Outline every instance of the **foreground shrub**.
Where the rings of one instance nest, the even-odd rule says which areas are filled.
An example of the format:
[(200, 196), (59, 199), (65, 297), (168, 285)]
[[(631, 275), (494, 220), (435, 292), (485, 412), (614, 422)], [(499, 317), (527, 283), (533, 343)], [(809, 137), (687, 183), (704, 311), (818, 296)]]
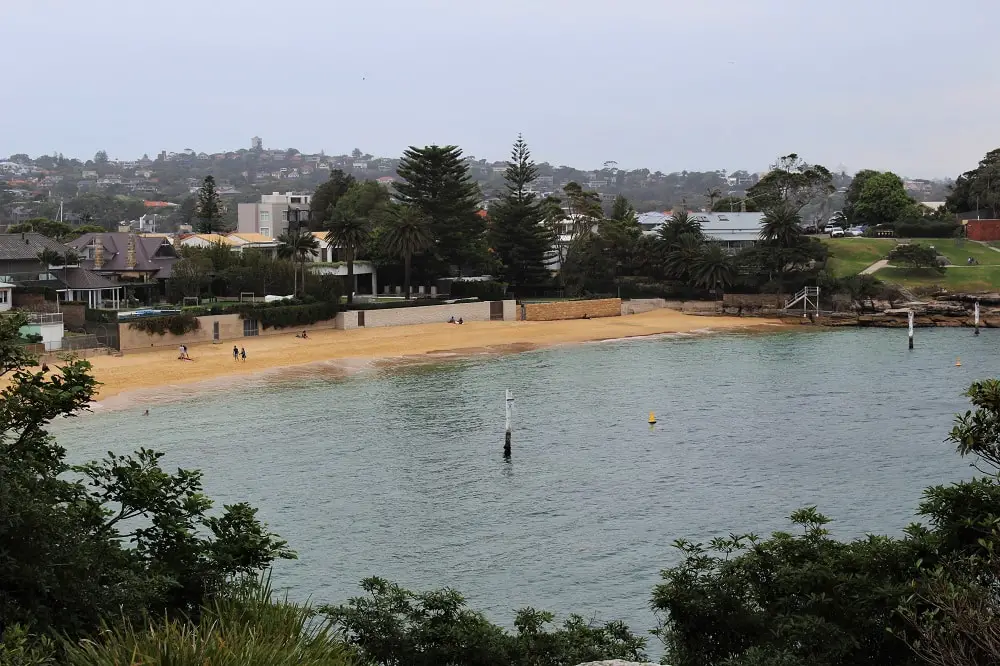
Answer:
[(330, 620), (317, 617), (310, 608), (272, 600), (270, 585), (266, 581), (261, 584), (245, 585), (217, 598), (201, 612), (197, 623), (184, 619), (150, 619), (144, 623), (106, 629), (95, 639), (67, 646), (66, 662), (72, 666), (152, 666), (162, 664), (174, 666), (321, 666), (349, 666), (355, 662), (351, 657), (351, 650), (338, 638)]
[(365, 662), (387, 666), (571, 666), (584, 662), (607, 659), (644, 660), (645, 638), (635, 637), (621, 621), (596, 626), (575, 615), (554, 631), (545, 631), (553, 619), (552, 614), (528, 608), (519, 611), (515, 620), (516, 633), (512, 634), (488, 621), (482, 614), (467, 608), (462, 594), (450, 589), (415, 593), (379, 578), (369, 578), (362, 582), (362, 587), (370, 596), (353, 598), (345, 605), (325, 607), (321, 609), (343, 632)]

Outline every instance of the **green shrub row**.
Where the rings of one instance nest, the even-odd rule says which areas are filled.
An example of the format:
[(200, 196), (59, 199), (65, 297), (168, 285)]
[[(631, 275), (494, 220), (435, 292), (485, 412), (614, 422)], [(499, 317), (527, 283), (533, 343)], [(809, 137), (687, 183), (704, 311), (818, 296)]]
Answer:
[(495, 301), (504, 299), (507, 289), (507, 284), (496, 281), (475, 281), (457, 280), (451, 283), (451, 297), (456, 298), (477, 298), (483, 301)]
[(129, 321), (129, 329), (143, 331), (150, 335), (156, 334), (162, 336), (168, 332), (178, 336), (200, 329), (200, 321), (190, 313), (186, 312), (181, 314), (157, 317), (144, 317)]
[[(351, 311), (369, 310), (375, 310), (442, 305), (450, 304), (438, 299), (427, 298), (420, 299), (380, 302), (368, 303), (353, 303), (347, 307)], [(479, 298), (463, 298), (450, 301), (455, 303), (478, 302)]]
[(240, 314), (241, 319), (256, 319), (264, 329), (273, 328), (279, 329), (314, 324), (321, 321), (327, 321), (334, 318), (339, 309), (336, 304), (329, 302), (313, 302), (290, 305), (286, 302), (280, 305), (271, 304), (261, 305), (247, 305), (242, 308)]

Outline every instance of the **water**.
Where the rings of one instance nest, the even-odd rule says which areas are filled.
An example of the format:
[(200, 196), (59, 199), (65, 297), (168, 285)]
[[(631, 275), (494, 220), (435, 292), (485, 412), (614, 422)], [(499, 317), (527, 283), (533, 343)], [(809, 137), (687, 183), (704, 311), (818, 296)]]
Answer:
[[(732, 532), (782, 530), (791, 511), (812, 503), (836, 521), (831, 528), (841, 537), (873, 532), (896, 534), (912, 519), (923, 487), (967, 478), (971, 470), (944, 441), (955, 413), (968, 407), (961, 393), (973, 379), (1000, 375), (997, 331), (920, 330), (912, 353), (901, 330), (852, 329), (839, 331), (646, 339), (573, 346), (514, 355), (399, 369), (343, 379), (319, 375), (290, 381), (256, 379), (236, 390), (210, 389), (197, 398), (152, 407), (150, 417), (139, 416), (144, 407), (63, 421), (54, 429), (75, 462), (142, 445), (166, 451), (166, 465), (203, 469), (208, 493), (220, 503), (247, 500), (260, 508), (260, 515), (299, 552), (300, 560), (278, 564), (275, 583), (288, 587), (293, 598), (336, 603), (358, 593), (357, 581), (375, 574), (420, 589), (453, 585), (497, 622), (509, 624), (515, 609), (526, 606), (625, 620), (637, 631), (656, 626), (648, 603), (660, 569), (678, 561), (671, 541), (681, 537), (702, 541)], [(504, 389), (515, 391), (513, 462), (502, 462)], [(646, 421), (652, 410), (660, 422), (651, 430)]]

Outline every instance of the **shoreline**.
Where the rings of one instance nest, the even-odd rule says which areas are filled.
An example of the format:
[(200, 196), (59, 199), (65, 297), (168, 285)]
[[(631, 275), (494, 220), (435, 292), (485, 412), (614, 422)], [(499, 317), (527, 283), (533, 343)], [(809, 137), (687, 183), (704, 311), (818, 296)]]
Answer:
[[(101, 410), (120, 409), (148, 400), (181, 399), (224, 386), (230, 388), (240, 380), (255, 381), (275, 376), (293, 379), (296, 375), (346, 377), (365, 371), (489, 355), (518, 353), (567, 344), (604, 342), (671, 334), (704, 334), (734, 331), (791, 329), (789, 325), (776, 319), (689, 315), (671, 310), (657, 310), (641, 314), (584, 320), (467, 322), (461, 326), (443, 323), (347, 330), (328, 329), (311, 332), (308, 339), (295, 338), (295, 329), (283, 334), (193, 345), (188, 349), (193, 361), (180, 361), (174, 348), (91, 358), (94, 376), (101, 384), (93, 406)], [(233, 361), (232, 344), (247, 348), (247, 361)]]

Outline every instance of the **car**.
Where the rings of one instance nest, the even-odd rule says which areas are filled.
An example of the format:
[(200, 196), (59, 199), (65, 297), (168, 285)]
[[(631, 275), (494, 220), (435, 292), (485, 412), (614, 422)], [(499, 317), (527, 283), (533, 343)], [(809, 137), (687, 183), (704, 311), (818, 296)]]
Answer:
[(860, 237), (864, 235), (864, 229), (860, 227), (854, 227), (847, 230), (846, 234), (851, 237)]
[(831, 223), (824, 228), (824, 233), (828, 234), (833, 232), (834, 230), (839, 228), (838, 226)]
[(828, 233), (831, 238), (841, 237), (845, 237), (845, 233), (843, 229), (839, 227), (835, 227)]

